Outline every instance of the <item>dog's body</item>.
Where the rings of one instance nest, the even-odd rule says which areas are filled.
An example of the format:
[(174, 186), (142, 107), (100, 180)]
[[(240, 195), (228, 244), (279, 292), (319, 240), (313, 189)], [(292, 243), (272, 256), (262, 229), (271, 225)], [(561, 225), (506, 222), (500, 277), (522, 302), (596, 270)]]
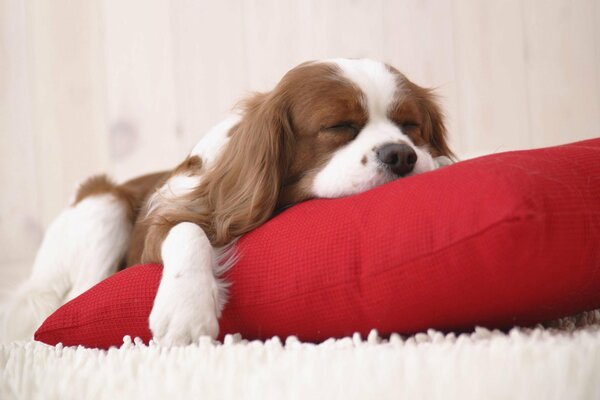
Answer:
[(219, 273), (233, 262), (226, 249), (237, 238), (265, 222), (276, 211), (313, 197), (339, 197), (361, 192), (397, 178), (428, 171), (448, 162), (451, 153), (446, 143), (442, 117), (429, 91), (416, 86), (393, 68), (373, 60), (336, 60), (303, 63), (289, 72), (273, 91), (250, 98), (238, 112), (211, 130), (175, 170), (147, 175), (117, 186), (103, 176), (91, 178), (81, 185), (70, 205), (50, 226), (36, 258), (32, 275), (11, 298), (5, 309), (3, 322), (6, 339), (31, 337), (36, 328), (52, 311), (124, 266), (144, 262), (155, 262), (164, 264), (163, 275), (149, 321), (155, 341), (168, 345), (189, 343), (202, 335), (218, 336), (218, 316), (226, 302), (226, 285), (218, 279)]

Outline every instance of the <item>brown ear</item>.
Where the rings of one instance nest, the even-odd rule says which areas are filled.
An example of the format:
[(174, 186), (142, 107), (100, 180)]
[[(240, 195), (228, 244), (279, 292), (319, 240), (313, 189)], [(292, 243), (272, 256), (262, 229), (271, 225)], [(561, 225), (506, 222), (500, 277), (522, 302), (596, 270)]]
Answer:
[(422, 131), (425, 140), (429, 143), (434, 156), (445, 156), (455, 160), (455, 155), (450, 149), (447, 142), (447, 133), (444, 122), (444, 116), (438, 104), (436, 96), (431, 89), (426, 89), (420, 88), (417, 92), (417, 96), (419, 100), (424, 117)]
[(211, 238), (214, 245), (223, 245), (251, 230), (263, 223), (271, 216), (276, 206), (290, 153), (293, 137), (284, 97), (273, 92), (266, 94), (256, 94), (243, 104), (243, 119), (231, 132), (231, 138), (219, 159), (203, 179), (203, 196), (211, 213), (213, 238)]

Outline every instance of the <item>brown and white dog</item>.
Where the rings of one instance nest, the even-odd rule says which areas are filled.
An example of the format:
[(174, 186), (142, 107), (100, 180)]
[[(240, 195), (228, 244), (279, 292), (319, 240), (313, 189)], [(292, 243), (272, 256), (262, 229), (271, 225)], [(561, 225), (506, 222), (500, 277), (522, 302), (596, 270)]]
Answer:
[(429, 171), (448, 163), (452, 154), (447, 145), (442, 115), (429, 90), (417, 86), (394, 68), (372, 60), (333, 59), (303, 63), (287, 73), (272, 92), (255, 94), (232, 116), (208, 132), (181, 164), (171, 171), (147, 175), (117, 186), (103, 176), (90, 178), (81, 185), (70, 205), (50, 226), (35, 261), (32, 275), (10, 298), (3, 311), (5, 339), (30, 338), (38, 325), (55, 309), (124, 266), (152, 262), (163, 263), (164, 271), (149, 321), (155, 342), (167, 345), (188, 344), (202, 335), (217, 336), (220, 313), (226, 302), (226, 285), (217, 278), (226, 264), (223, 250), (237, 238), (267, 221), (276, 211), (310, 198), (331, 198), (355, 194), (396, 179)]

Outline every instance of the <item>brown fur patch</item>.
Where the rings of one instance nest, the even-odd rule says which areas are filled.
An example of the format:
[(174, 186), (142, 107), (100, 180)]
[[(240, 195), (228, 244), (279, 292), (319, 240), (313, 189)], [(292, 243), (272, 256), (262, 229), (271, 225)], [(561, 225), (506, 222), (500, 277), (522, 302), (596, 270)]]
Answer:
[[(316, 64), (307, 63), (288, 73), (286, 84), (290, 93), (289, 116), (294, 134), (294, 157), (290, 160), (286, 177), (284, 181), (277, 207), (281, 209), (312, 197), (311, 188), (314, 178), (323, 165), (329, 160), (336, 150), (353, 140), (357, 132), (366, 124), (368, 116), (362, 102), (362, 92), (355, 84), (341, 76), (339, 68), (335, 65), (322, 63)], [(355, 126), (356, 130), (344, 128), (331, 128), (345, 124)]]
[(132, 243), (127, 254), (127, 265), (134, 265), (144, 263), (162, 263), (161, 250), (161, 246), (169, 231), (175, 225), (171, 223), (158, 224), (156, 223), (151, 224), (143, 220), (136, 223), (132, 237)]
[(97, 175), (89, 178), (81, 184), (77, 191), (73, 205), (76, 205), (84, 199), (90, 197), (109, 193), (113, 193), (117, 192), (117, 185), (110, 180), (106, 175)]
[(105, 175), (97, 175), (89, 178), (81, 184), (77, 191), (73, 205), (75, 206), (85, 199), (91, 197), (107, 194), (114, 196), (118, 200), (124, 203), (127, 208), (127, 217), (130, 222), (133, 223), (135, 219), (135, 211), (131, 197), (131, 194), (118, 185), (116, 184)]
[[(127, 198), (130, 203), (132, 214), (132, 221), (135, 222), (124, 267), (139, 263), (140, 257), (144, 244), (138, 242), (144, 239), (145, 235), (140, 233), (145, 227), (140, 222), (140, 215), (145, 203), (150, 195), (159, 187), (162, 185), (169, 175), (168, 171), (144, 175), (126, 182), (119, 186), (120, 190), (127, 194)], [(136, 261), (130, 262), (130, 256)]]

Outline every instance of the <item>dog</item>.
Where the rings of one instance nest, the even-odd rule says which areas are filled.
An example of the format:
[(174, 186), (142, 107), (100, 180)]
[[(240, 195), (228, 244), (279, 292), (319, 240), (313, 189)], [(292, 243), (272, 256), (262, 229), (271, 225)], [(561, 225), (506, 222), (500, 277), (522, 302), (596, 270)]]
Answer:
[(453, 154), (449, 148), (442, 114), (431, 91), (418, 86), (388, 64), (366, 59), (333, 59), (303, 63), (289, 71), (272, 91), (253, 95), (241, 104), (231, 116), (208, 132), (193, 149), (186, 159), (172, 170), (147, 175), (117, 185), (105, 176), (95, 176), (82, 183), (68, 206), (49, 227), (35, 260), (31, 277), (11, 296), (3, 311), (4, 339), (31, 338), (35, 329), (55, 309), (125, 266), (143, 263), (162, 263), (164, 270), (149, 320), (154, 342), (163, 345), (186, 345), (205, 335), (216, 338), (219, 332), (218, 319), (226, 302), (226, 283), (219, 279), (221, 272), (235, 262), (231, 249), (236, 239), (264, 223), (276, 213), (302, 201), (313, 198), (333, 198), (356, 194), (397, 179), (427, 172), (452, 162)]

